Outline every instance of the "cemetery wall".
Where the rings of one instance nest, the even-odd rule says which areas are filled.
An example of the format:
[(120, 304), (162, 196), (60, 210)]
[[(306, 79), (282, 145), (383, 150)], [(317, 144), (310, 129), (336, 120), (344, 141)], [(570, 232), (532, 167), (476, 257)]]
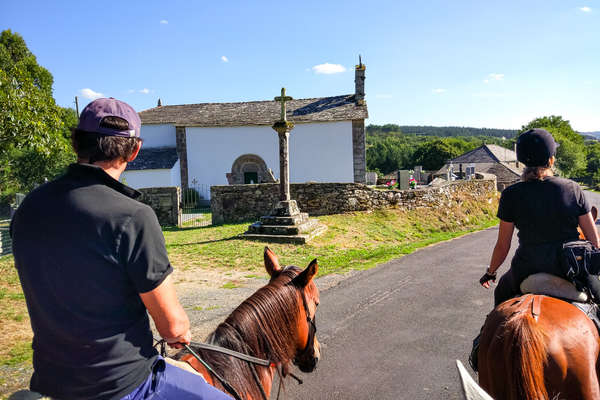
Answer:
[[(314, 215), (323, 215), (388, 208), (442, 207), (450, 204), (456, 199), (467, 194), (477, 200), (488, 201), (492, 195), (496, 195), (496, 181), (494, 176), (480, 174), (476, 180), (457, 181), (438, 187), (427, 187), (410, 190), (392, 190), (376, 188), (357, 183), (307, 183), (290, 185), (291, 198), (296, 200), (301, 211)], [(279, 184), (257, 184), (247, 185), (211, 186), (211, 207), (213, 224), (231, 223), (258, 220), (260, 216), (267, 215), (279, 199)]]
[(138, 200), (150, 206), (155, 212), (161, 226), (178, 226), (181, 221), (181, 209), (180, 207), (181, 191), (180, 187), (155, 187), (151, 188), (146, 188), (138, 189), (142, 194)]

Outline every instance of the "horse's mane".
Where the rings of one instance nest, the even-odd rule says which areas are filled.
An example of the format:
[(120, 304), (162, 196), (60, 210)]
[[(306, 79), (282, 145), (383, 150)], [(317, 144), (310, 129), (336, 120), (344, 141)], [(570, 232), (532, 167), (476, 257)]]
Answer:
[[(298, 312), (300, 305), (297, 294), (297, 289), (290, 282), (302, 270), (293, 266), (285, 268), (281, 273), (243, 302), (207, 338), (207, 342), (216, 345), (285, 365), (294, 357), (296, 350), (296, 327), (298, 323)], [(202, 351), (196, 350), (201, 356), (212, 368), (235, 388), (241, 396), (247, 395), (255, 399), (262, 398), (260, 390), (256, 383), (249, 363), (216, 352)], [(260, 375), (261, 368), (265, 367), (255, 366)]]

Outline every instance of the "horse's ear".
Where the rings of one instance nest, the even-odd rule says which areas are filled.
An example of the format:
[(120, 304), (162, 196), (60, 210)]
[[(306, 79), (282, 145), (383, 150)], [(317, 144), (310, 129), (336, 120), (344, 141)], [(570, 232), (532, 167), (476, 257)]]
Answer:
[(304, 270), (292, 280), (293, 284), (298, 287), (305, 287), (314, 277), (318, 271), (318, 266), (317, 259), (314, 259), (305, 270)]
[(276, 274), (281, 271), (281, 267), (280, 267), (278, 259), (274, 252), (267, 247), (265, 247), (264, 254), (264, 258), (265, 266), (266, 270), (270, 276), (274, 276)]

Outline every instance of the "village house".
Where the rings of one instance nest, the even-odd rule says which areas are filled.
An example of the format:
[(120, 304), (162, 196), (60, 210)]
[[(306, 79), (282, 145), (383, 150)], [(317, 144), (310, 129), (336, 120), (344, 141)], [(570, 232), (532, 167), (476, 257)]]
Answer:
[(444, 166), (433, 174), (434, 177), (447, 177), (449, 168), (451, 168), (453, 174), (460, 178), (468, 179), (474, 176), (476, 172), (494, 174), (497, 178), (497, 187), (499, 191), (519, 181), (520, 181), (523, 170), (523, 165), (518, 162), (514, 151), (494, 144), (485, 144), (477, 148), (448, 161)]
[[(210, 103), (175, 105), (161, 105), (159, 100), (158, 106), (139, 113), (142, 122), (141, 135), (144, 143), (138, 158), (128, 166), (122, 177), (127, 184), (135, 188), (170, 186), (180, 186), (184, 188), (199, 185), (204, 186), (274, 182), (279, 176), (279, 158), (278, 135), (272, 128), (273, 123), (280, 118), (281, 104), (275, 100), (231, 103)], [(365, 183), (366, 163), (365, 136), (365, 120), (368, 116), (364, 87), (366, 66), (360, 62), (355, 69), (355, 93), (330, 97), (295, 99), (287, 102), (287, 119), (296, 125), (290, 134), (290, 179), (291, 183), (312, 182), (352, 182)], [(202, 195), (206, 198), (210, 195), (206, 190)]]

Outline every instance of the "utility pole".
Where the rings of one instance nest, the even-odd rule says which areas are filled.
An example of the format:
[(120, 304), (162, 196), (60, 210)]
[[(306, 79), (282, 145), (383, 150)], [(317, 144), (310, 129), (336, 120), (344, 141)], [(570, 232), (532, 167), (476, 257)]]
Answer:
[(75, 101), (76, 111), (78, 122), (79, 120), (79, 113), (78, 98), (79, 97), (75, 96)]

